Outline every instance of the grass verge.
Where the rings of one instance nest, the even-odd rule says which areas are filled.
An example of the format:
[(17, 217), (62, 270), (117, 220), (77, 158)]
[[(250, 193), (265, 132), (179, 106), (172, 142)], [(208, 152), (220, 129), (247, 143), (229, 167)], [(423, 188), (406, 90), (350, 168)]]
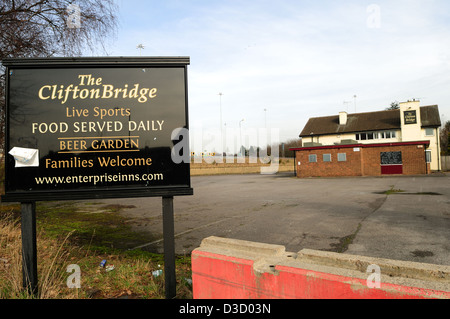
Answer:
[[(111, 298), (142, 299), (164, 299), (164, 274), (156, 275), (155, 271), (164, 269), (163, 255), (151, 253), (139, 250), (127, 251), (127, 246), (148, 241), (146, 236), (132, 231), (125, 218), (120, 215), (121, 206), (101, 206), (91, 202), (91, 209), (81, 210), (73, 203), (67, 202), (51, 202), (37, 205), (37, 242), (38, 278), (39, 284), (37, 296), (31, 296), (22, 287), (21, 235), (20, 224), (20, 206), (0, 204), (0, 299), (107, 299)], [(178, 256), (176, 262), (177, 290), (176, 299), (192, 299), (190, 256)], [(68, 288), (74, 281), (75, 273), (67, 271), (69, 265), (77, 265), (79, 269), (80, 288)], [(102, 260), (106, 260), (105, 267), (100, 267)]]

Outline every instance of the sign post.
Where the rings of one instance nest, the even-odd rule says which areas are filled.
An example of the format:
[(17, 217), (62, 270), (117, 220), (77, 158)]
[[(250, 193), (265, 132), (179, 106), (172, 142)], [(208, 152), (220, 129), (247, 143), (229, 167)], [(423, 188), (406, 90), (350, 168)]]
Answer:
[(162, 201), (163, 213), (163, 234), (164, 238), (163, 242), (164, 248), (164, 257), (165, 265), (164, 263), (165, 281), (165, 293), (166, 299), (171, 299), (175, 297), (176, 293), (176, 286), (175, 263), (175, 252), (174, 229), (174, 218), (173, 201), (173, 197), (169, 196), (170, 197), (163, 197)]
[(36, 217), (35, 202), (28, 202), (26, 203), (21, 203), (21, 222), (22, 244), (22, 263), (23, 285), (24, 289), (26, 289), (30, 295), (37, 295), (38, 291), (37, 262), (36, 228)]
[(174, 240), (173, 197), (194, 194), (190, 182), (190, 171), (188, 131), (187, 75), (188, 57), (155, 57), (121, 58), (97, 58), (6, 59), (1, 62), (6, 68), (6, 129), (5, 192), (2, 202), (22, 202), (22, 222), (24, 273), (24, 283), (35, 293), (37, 288), (36, 263), (35, 201), (111, 198), (162, 197), (163, 205), (163, 221), (166, 279), (166, 298), (175, 297), (175, 257)]

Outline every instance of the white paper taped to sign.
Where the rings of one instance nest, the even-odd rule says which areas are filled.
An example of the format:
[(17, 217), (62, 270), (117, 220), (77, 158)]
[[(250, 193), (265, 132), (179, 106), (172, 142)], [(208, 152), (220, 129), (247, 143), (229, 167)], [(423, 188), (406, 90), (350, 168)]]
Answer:
[(10, 150), (9, 154), (13, 156), (15, 160), (15, 167), (38, 167), (39, 165), (39, 150), (35, 149), (27, 148), (15, 147)]

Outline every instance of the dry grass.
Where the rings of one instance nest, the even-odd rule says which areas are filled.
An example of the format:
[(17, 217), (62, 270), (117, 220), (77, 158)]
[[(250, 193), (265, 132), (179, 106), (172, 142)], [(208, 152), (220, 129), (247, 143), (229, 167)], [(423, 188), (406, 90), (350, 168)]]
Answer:
[(21, 235), (20, 228), (18, 224), (11, 213), (9, 213), (4, 216), (0, 225), (0, 299), (26, 297), (22, 291), (22, 285), (21, 254), (20, 237)]
[(64, 267), (72, 253), (67, 244), (67, 239), (71, 234), (61, 241), (44, 238), (41, 231), (37, 235), (38, 267), (39, 280), (38, 295), (36, 296), (30, 295), (27, 290), (23, 290), (22, 277), (21, 236), (20, 223), (14, 216), (13, 211), (2, 214), (0, 222), (0, 299), (36, 298), (43, 299), (61, 298), (72, 298), (70, 293), (60, 293), (67, 276)]
[[(21, 237), (20, 223), (16, 217), (18, 212), (13, 209), (2, 206), (4, 212), (0, 212), (0, 299), (94, 299), (119, 298), (164, 299), (164, 275), (154, 277), (152, 272), (164, 267), (146, 256), (134, 256), (123, 254), (119, 252), (112, 254), (97, 254), (88, 247), (77, 247), (70, 242), (71, 232), (59, 238), (49, 238), (43, 229), (38, 230), (37, 238), (38, 280), (38, 296), (31, 295), (23, 288), (22, 279)], [(186, 278), (190, 277), (190, 264), (185, 261), (177, 264), (177, 298), (187, 299), (192, 297), (191, 287)], [(81, 288), (69, 288), (67, 282), (71, 273), (67, 273), (67, 266), (74, 264), (79, 265), (81, 272)], [(100, 267), (100, 262), (105, 259), (108, 265), (114, 265), (114, 269), (107, 272), (105, 267)]]

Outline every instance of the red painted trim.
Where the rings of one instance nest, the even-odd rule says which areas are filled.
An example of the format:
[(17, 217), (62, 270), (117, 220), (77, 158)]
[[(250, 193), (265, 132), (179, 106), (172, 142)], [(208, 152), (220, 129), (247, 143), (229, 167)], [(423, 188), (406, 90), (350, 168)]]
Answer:
[(413, 141), (411, 142), (405, 142), (385, 143), (363, 144), (359, 144), (337, 145), (331, 145), (319, 146), (309, 147), (293, 148), (289, 148), (290, 151), (303, 151), (312, 150), (329, 149), (352, 148), (356, 147), (365, 148), (375, 147), (398, 146), (420, 145), (424, 145), (429, 146), (430, 142), (428, 141)]

